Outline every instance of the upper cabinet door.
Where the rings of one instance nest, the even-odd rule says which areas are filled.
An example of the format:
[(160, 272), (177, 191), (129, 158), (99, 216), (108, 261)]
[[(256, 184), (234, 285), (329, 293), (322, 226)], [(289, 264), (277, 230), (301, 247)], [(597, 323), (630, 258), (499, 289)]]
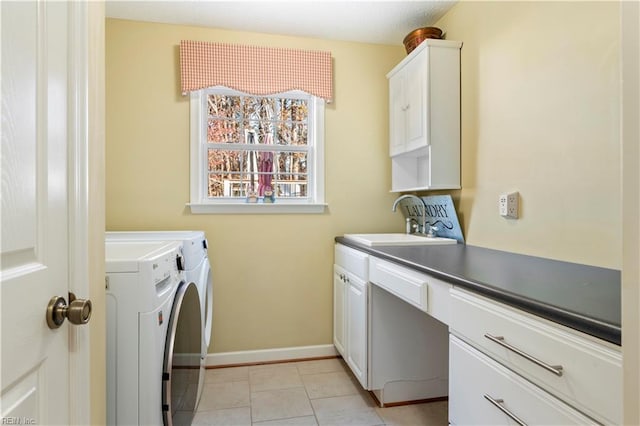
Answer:
[(405, 152), (409, 152), (419, 148), (425, 147), (429, 144), (428, 135), (429, 120), (427, 99), (428, 83), (427, 63), (428, 59), (428, 54), (423, 54), (416, 57), (406, 65), (406, 79), (407, 83), (405, 89), (407, 103), (407, 107), (405, 113), (406, 129), (405, 144)]
[(428, 56), (426, 52), (413, 58), (397, 72), (389, 77), (390, 123), (390, 157), (414, 150), (428, 145), (428, 135), (427, 130), (428, 126), (427, 105), (428, 83), (427, 64)]
[(406, 73), (403, 72), (393, 75), (389, 80), (390, 121), (390, 157), (405, 151), (405, 125), (406, 127), (405, 113), (408, 104), (407, 103), (405, 87), (406, 87)]

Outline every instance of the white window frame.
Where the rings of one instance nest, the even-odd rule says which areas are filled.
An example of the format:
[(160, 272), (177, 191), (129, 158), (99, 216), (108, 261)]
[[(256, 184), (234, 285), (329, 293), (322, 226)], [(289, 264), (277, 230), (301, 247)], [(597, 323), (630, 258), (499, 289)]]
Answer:
[(310, 166), (307, 187), (307, 199), (297, 199), (276, 198), (275, 203), (247, 203), (244, 199), (236, 198), (212, 198), (208, 196), (208, 149), (206, 137), (207, 133), (207, 95), (211, 93), (246, 96), (252, 95), (218, 86), (190, 93), (190, 203), (187, 204), (193, 214), (258, 213), (324, 213), (326, 207), (324, 193), (324, 100), (300, 91), (294, 91), (277, 94), (271, 96), (303, 95), (308, 96), (309, 101), (308, 124), (308, 144), (309, 148), (307, 161)]

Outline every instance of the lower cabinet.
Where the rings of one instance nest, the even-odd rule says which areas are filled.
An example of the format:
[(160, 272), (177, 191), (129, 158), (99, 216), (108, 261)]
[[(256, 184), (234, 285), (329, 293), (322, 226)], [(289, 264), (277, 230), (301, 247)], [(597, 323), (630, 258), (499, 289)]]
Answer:
[(337, 244), (335, 248), (333, 283), (334, 307), (334, 345), (364, 389), (371, 390), (382, 405), (446, 397), (448, 390), (448, 329), (446, 324), (449, 314), (448, 302), (450, 286), (431, 277), (369, 256), (365, 253)]
[(449, 420), (451, 425), (511, 425), (515, 424), (526, 425), (540, 424), (571, 425), (588, 425), (597, 423), (543, 390), (451, 334), (449, 347), (450, 361)]
[[(452, 423), (465, 424), (494, 423), (500, 415), (507, 422), (507, 410), (527, 424), (622, 424), (622, 354), (612, 345), (498, 302), (454, 287), (451, 291), (450, 355), (450, 406)], [(474, 414), (475, 422), (468, 417), (470, 408)]]
[(333, 281), (334, 307), (334, 345), (359, 381), (364, 389), (369, 389), (368, 348), (368, 255), (341, 245), (336, 245)]

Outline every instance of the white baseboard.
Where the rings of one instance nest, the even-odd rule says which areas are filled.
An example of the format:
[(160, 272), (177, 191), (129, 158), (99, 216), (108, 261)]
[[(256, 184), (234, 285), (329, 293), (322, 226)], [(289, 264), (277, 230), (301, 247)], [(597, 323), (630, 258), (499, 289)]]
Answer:
[(205, 363), (207, 367), (268, 362), (281, 361), (289, 361), (299, 359), (336, 356), (339, 354), (331, 343), (326, 345), (306, 346), (282, 348), (246, 351), (215, 353), (209, 353), (206, 358)]

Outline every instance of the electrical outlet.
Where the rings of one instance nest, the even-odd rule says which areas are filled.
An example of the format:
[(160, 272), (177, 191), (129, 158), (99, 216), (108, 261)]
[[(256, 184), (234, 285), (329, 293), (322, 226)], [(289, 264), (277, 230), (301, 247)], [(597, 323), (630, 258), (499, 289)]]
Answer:
[(499, 198), (499, 214), (505, 218), (518, 219), (518, 203), (519, 196), (518, 192), (513, 192), (511, 193), (501, 194)]

